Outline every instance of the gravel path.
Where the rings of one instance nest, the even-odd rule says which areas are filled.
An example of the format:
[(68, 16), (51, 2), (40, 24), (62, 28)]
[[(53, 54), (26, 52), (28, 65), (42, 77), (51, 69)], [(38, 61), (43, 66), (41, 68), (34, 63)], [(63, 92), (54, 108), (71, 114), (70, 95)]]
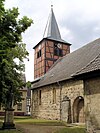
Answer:
[(26, 124), (28, 125), (19, 124), (18, 123), (17, 128), (24, 129), (22, 130), (26, 133), (53, 133), (58, 130), (62, 128), (64, 128), (64, 126), (43, 126), (39, 125), (41, 126), (37, 125), (32, 125), (28, 124), (30, 125)]

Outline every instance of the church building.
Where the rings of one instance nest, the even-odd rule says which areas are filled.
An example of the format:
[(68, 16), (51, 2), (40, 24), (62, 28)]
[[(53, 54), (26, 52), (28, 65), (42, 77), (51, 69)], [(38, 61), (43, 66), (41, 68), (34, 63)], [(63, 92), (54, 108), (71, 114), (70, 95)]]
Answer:
[(70, 123), (83, 123), (87, 122), (88, 128), (91, 127), (100, 128), (100, 38), (94, 41), (87, 44), (75, 51), (71, 53), (70, 52), (70, 48), (71, 44), (67, 42), (62, 39), (60, 33), (55, 17), (53, 10), (53, 8), (51, 8), (49, 19), (46, 26), (43, 39), (34, 47), (35, 52), (34, 65), (34, 76), (35, 80), (33, 81), (32, 88), (32, 117), (35, 118), (47, 119), (56, 120), (61, 120)]
[(48, 21), (45, 29), (43, 38), (34, 48), (35, 52), (34, 59), (34, 77), (35, 79), (40, 77), (46, 73), (51, 67), (54, 63), (56, 61), (60, 58), (64, 56), (69, 53), (70, 53), (70, 46), (71, 44), (67, 42), (62, 39), (61, 38), (60, 32), (56, 21), (54, 13), (52, 7), (51, 9), (51, 13), (50, 13)]

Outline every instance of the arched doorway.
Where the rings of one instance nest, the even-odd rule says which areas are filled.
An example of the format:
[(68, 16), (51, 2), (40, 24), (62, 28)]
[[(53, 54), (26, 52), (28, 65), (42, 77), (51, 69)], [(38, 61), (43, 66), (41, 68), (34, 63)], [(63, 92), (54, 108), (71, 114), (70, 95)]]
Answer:
[(73, 107), (73, 122), (76, 123), (84, 123), (85, 122), (84, 109), (84, 98), (80, 96), (78, 97), (74, 100)]

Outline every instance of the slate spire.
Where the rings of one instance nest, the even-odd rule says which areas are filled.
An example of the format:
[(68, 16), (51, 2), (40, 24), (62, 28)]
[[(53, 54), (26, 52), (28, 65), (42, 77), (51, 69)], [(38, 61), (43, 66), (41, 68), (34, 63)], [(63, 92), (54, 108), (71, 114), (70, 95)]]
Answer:
[(53, 5), (51, 5), (51, 11), (46, 25), (44, 33), (43, 38), (47, 38), (55, 40), (62, 41), (60, 33), (57, 22), (56, 23), (56, 19), (53, 11)]

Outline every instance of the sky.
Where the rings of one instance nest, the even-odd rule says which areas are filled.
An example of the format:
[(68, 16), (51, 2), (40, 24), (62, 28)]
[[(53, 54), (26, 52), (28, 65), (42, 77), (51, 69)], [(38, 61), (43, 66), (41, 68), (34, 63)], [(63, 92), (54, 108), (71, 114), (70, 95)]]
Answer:
[(26, 16), (32, 19), (34, 23), (29, 28), (23, 35), (23, 42), (27, 44), (27, 50), (29, 53), (29, 61), (25, 60), (25, 67), (26, 81), (33, 81), (34, 79), (34, 52), (33, 47), (39, 42), (40, 42), (43, 37), (43, 35), (48, 18), (49, 15), (51, 10), (51, 5), (53, 5), (53, 9), (58, 25), (61, 35), (62, 39), (72, 44), (71, 47), (71, 52), (77, 49), (94, 40), (100, 37), (100, 0), (5, 0), (5, 6), (8, 10), (8, 8), (17, 7), (19, 8), (19, 12), (20, 14), (19, 18), (21, 18), (24, 16)]

